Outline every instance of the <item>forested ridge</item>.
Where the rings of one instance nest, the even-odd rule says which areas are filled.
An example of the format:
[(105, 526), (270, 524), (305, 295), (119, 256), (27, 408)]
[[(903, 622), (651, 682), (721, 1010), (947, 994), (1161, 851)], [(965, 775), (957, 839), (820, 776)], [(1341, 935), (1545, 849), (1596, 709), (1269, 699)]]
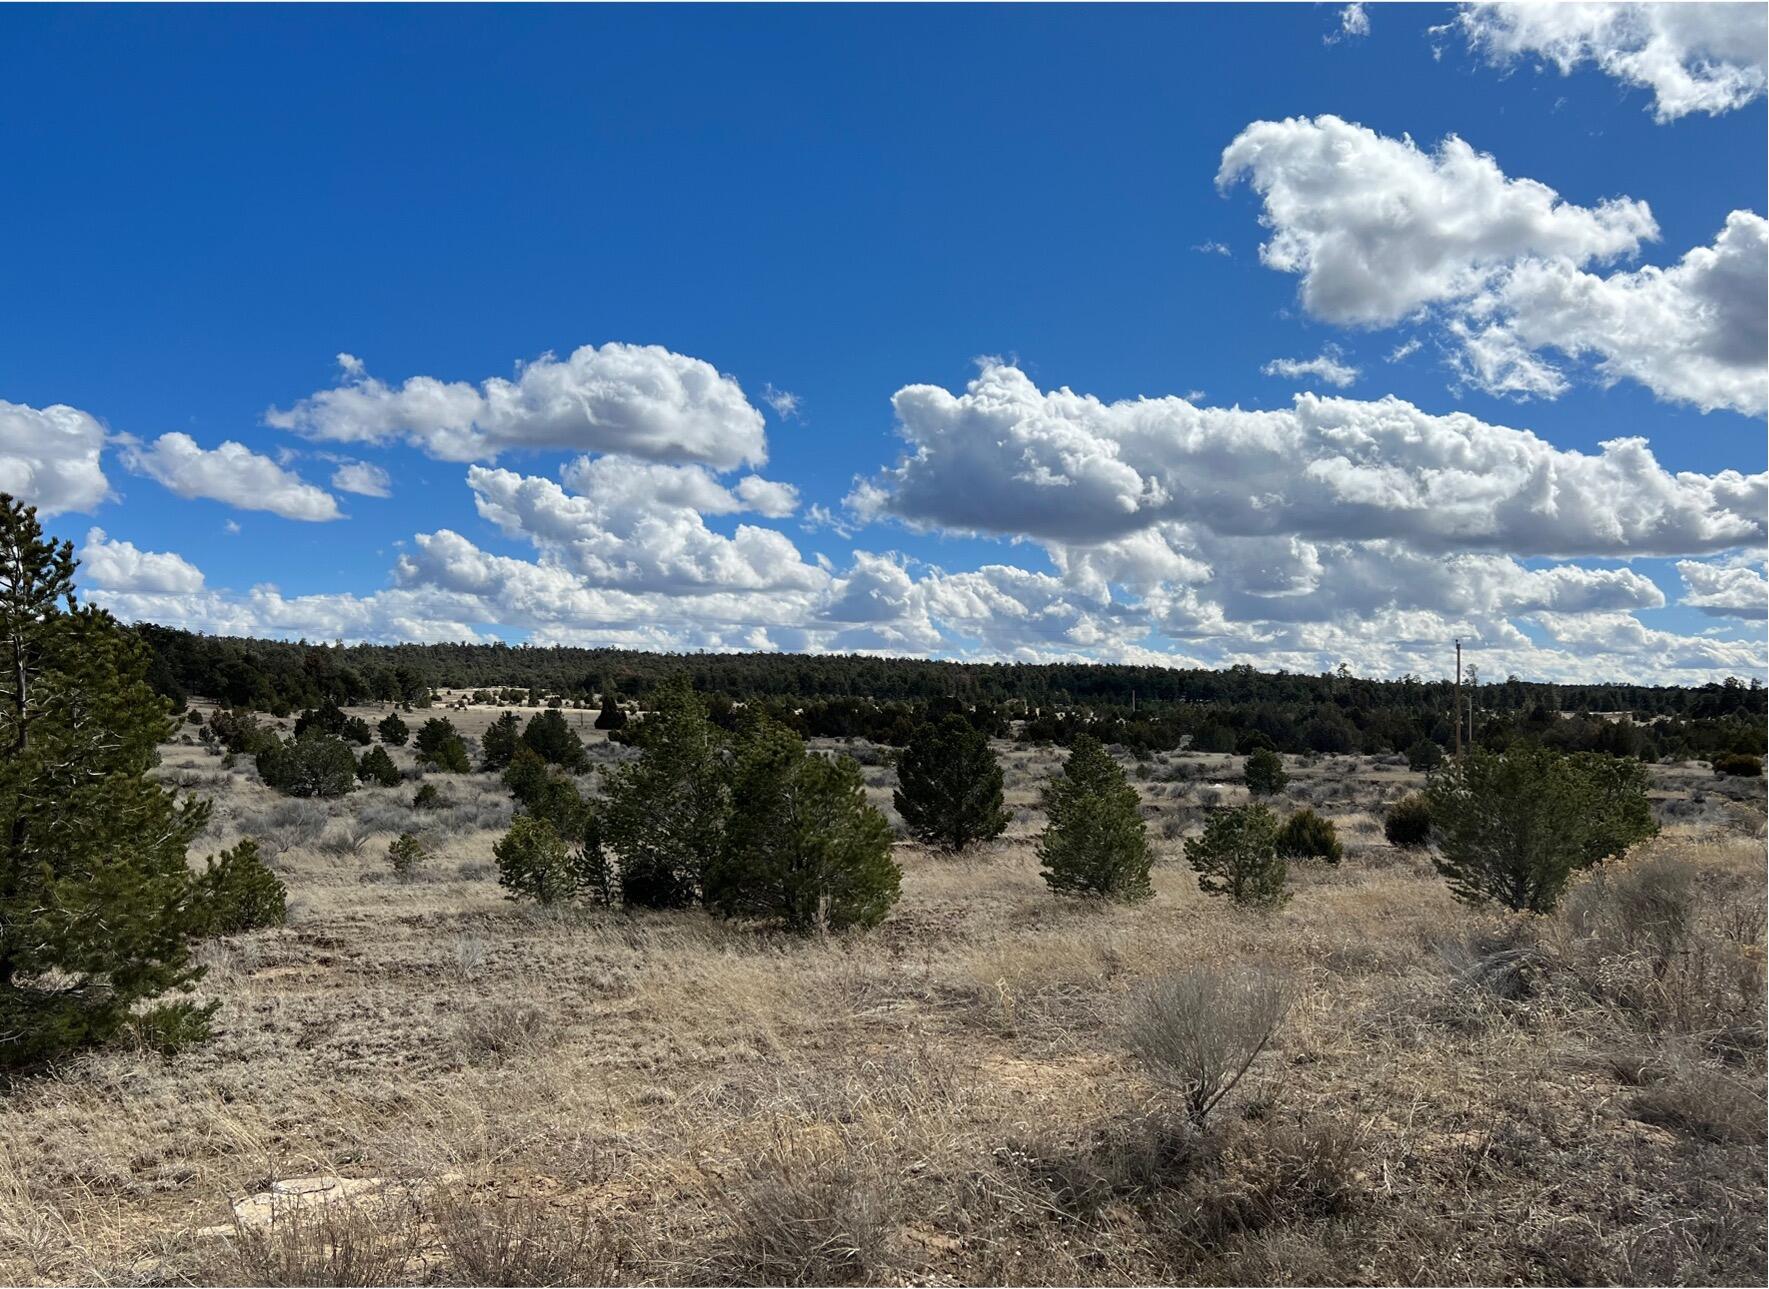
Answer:
[[(1266, 673), (1244, 666), (1215, 670), (1115, 664), (960, 662), (862, 655), (655, 653), (619, 649), (474, 643), (350, 645), (210, 636), (145, 623), (132, 628), (152, 650), (152, 682), (178, 702), (192, 696), (278, 713), (370, 701), (424, 702), (433, 689), (525, 689), (531, 698), (584, 704), (609, 693), (639, 704), (664, 679), (685, 674), (697, 690), (726, 699), (796, 709), (807, 733), (864, 735), (895, 743), (932, 710), (956, 707), (988, 722), (1022, 721), (1021, 736), (1067, 744), (1080, 731), (1134, 747), (1171, 749), (1188, 736), (1193, 747), (1229, 751), (1264, 745), (1291, 751), (1401, 751), (1424, 738), (1447, 746), (1453, 738), (1454, 687), (1448, 680), (1374, 680), (1339, 671), (1324, 674)], [(1758, 679), (1687, 687), (1626, 684), (1549, 684), (1512, 678), (1465, 687), (1477, 738), (1492, 744), (1532, 732), (1569, 745), (1650, 757), (1763, 751), (1766, 692)]]

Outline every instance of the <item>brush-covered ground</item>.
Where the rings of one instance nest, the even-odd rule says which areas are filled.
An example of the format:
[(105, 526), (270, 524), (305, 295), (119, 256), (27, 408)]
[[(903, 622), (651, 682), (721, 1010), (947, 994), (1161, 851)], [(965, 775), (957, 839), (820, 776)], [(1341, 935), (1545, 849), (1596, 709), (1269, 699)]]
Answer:
[[(288, 926), (205, 943), (202, 996), (221, 1000), (216, 1038), (174, 1058), (112, 1049), (15, 1086), (0, 1104), (0, 1279), (10, 1282), (197, 1283), (1764, 1283), (1764, 784), (1722, 780), (1698, 765), (1653, 768), (1661, 836), (1547, 920), (1466, 909), (1452, 900), (1426, 855), (1385, 844), (1380, 807), (1423, 782), (1396, 758), (1292, 758), (1280, 807), (1311, 805), (1339, 825), (1342, 864), (1293, 863), (1287, 907), (1249, 914), (1201, 894), (1181, 852), (1211, 807), (1245, 800), (1236, 757), (1171, 753), (1134, 767), (1158, 854), (1154, 900), (1138, 908), (1099, 906), (1048, 894), (1033, 851), (1039, 790), (1061, 753), (1002, 744), (1014, 822), (1004, 838), (957, 859), (902, 842), (903, 900), (875, 931), (801, 941), (701, 914), (539, 909), (503, 899), (490, 853), (512, 810), (495, 777), (431, 775), (446, 804), (414, 812), (412, 782), (321, 804), (283, 799), (198, 745), (167, 745), (160, 775), (215, 802), (204, 851), (257, 835), (291, 896)], [(1147, 981), (1196, 965), (1260, 967), (1285, 981), (1291, 1005), (1272, 1043), (1199, 1132), (1130, 1054), (1129, 1005)], [(414, 881), (395, 881), (385, 851), (403, 830), (423, 832), (434, 851)], [(892, 774), (882, 750), (855, 744), (875, 800), (888, 811)], [(475, 737), (496, 711), (445, 712)], [(1671, 938), (1655, 937), (1666, 898), (1680, 910)], [(583, 730), (596, 761), (628, 755)]]

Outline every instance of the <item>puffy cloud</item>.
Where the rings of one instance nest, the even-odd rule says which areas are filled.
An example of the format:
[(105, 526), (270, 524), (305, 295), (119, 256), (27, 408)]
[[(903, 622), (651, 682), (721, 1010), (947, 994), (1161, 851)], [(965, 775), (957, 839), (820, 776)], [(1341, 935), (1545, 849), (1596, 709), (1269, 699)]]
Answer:
[(41, 409), (0, 400), (0, 490), (36, 507), (44, 518), (68, 511), (92, 512), (110, 496), (110, 489), (100, 459), (106, 436), (102, 426), (89, 414), (61, 403)]
[(467, 477), (480, 514), (511, 535), (526, 538), (592, 584), (647, 589), (677, 589), (719, 586), (748, 589), (816, 588), (828, 581), (825, 572), (804, 562), (790, 540), (775, 530), (741, 523), (731, 538), (712, 531), (703, 516), (767, 507), (777, 510), (791, 490), (750, 476), (734, 495), (699, 466), (672, 466), (617, 457), (579, 459), (564, 471), (571, 493), (550, 480), (487, 467), (470, 466)]
[(1654, 118), (1663, 123), (1697, 111), (1714, 116), (1746, 105), (1765, 91), (1765, 46), (1769, 39), (1765, 7), (1759, 3), (1556, 3), (1508, 1), (1465, 5), (1457, 20), (1471, 47), (1500, 66), (1530, 54), (1555, 64), (1563, 75), (1589, 62), (1623, 83), (1652, 90)]
[(1329, 347), (1327, 351), (1311, 359), (1280, 358), (1269, 361), (1261, 369), (1264, 374), (1291, 379), (1315, 378), (1338, 387), (1346, 387), (1355, 382), (1361, 374), (1359, 368), (1343, 361), (1336, 349)]
[(1253, 123), (1224, 152), (1219, 184), (1248, 180), (1264, 199), (1262, 221), (1273, 233), (1260, 254), (1269, 267), (1301, 275), (1302, 303), (1317, 317), (1348, 325), (1388, 325), (1405, 318), (1436, 317), (1456, 346), (1453, 364), (1465, 382), (1496, 394), (1557, 398), (1570, 383), (1541, 350), (1594, 359), (1599, 380), (1636, 380), (1662, 398), (1759, 415), (1769, 400), (1763, 300), (1769, 288), (1769, 241), (1762, 216), (1734, 211), (1712, 247), (1692, 248), (1677, 265), (1597, 274), (1585, 266), (1633, 252), (1659, 233), (1646, 204), (1617, 198), (1589, 208), (1568, 204), (1541, 183), (1504, 176), (1495, 161), (1452, 135), (1432, 154), (1332, 116)]
[(738, 482), (735, 491), (744, 508), (768, 518), (787, 518), (797, 510), (798, 496), (796, 487), (786, 483), (766, 480), (758, 476), (748, 474)]
[(1580, 263), (1631, 253), (1658, 231), (1647, 204), (1620, 198), (1585, 207), (1562, 201), (1553, 189), (1531, 180), (1507, 178), (1494, 159), (1451, 135), (1432, 154), (1420, 150), (1410, 138), (1390, 139), (1334, 115), (1251, 123), (1224, 151), (1216, 182), (1225, 189), (1245, 179), (1264, 200), (1263, 222), (1272, 234), (1259, 253), (1267, 267), (1302, 275), (1302, 300), (1310, 313), (1333, 322), (1358, 325), (1391, 324), (1434, 304), (1467, 296), (1479, 286), (1484, 272), (1526, 256), (1559, 256)]
[(1516, 555), (1602, 555), (1695, 554), (1763, 541), (1769, 475), (1668, 473), (1640, 438), (1612, 439), (1595, 455), (1559, 449), (1530, 432), (1485, 423), (1467, 414), (1433, 415), (1397, 398), (1364, 401), (1299, 394), (1289, 410), (1202, 409), (1176, 397), (1107, 403), (1065, 388), (1043, 393), (1018, 368), (988, 361), (962, 395), (926, 385), (904, 387), (892, 400), (909, 452), (895, 468), (857, 485), (848, 502), (862, 517), (894, 515), (921, 526), (1029, 536), (1076, 545), (1108, 541), (1168, 521), (1184, 521), (1220, 536), (1282, 535), (1321, 540), (1398, 540), (1423, 551), (1499, 551)]
[(214, 450), (201, 449), (190, 436), (177, 432), (162, 435), (150, 445), (123, 439), (123, 460), (130, 470), (150, 477), (181, 497), (216, 499), (241, 509), (264, 510), (293, 520), (326, 521), (342, 518), (335, 499), (322, 489), (305, 482), (267, 457), (254, 453), (238, 442), (226, 441)]
[(1760, 619), (1769, 614), (1769, 581), (1761, 570), (1742, 564), (1707, 563), (1696, 561), (1679, 561), (1676, 566), (1686, 590), (1679, 602), (1713, 616)]
[(706, 362), (659, 347), (613, 343), (581, 346), (562, 361), (550, 353), (520, 367), (515, 380), (489, 378), (477, 386), (416, 375), (395, 388), (367, 375), (359, 360), (341, 354), (344, 384), (312, 394), (287, 410), (271, 409), (266, 423), (322, 441), (378, 443), (402, 436), (436, 458), (453, 461), (493, 460), (510, 449), (558, 449), (621, 453), (650, 459), (699, 461), (723, 470), (766, 461), (763, 418), (736, 382)]
[(205, 580), (200, 570), (177, 554), (142, 551), (129, 542), (109, 539), (102, 529), (94, 527), (88, 533), (79, 554), (81, 583), (86, 586), (111, 590), (145, 593), (188, 594), (202, 590)]
[(391, 496), (391, 481), (387, 471), (378, 465), (359, 461), (347, 461), (338, 465), (331, 478), (331, 485), (341, 491), (377, 498), (387, 498)]
[(1766, 332), (1765, 300), (1769, 297), (1769, 221), (1749, 211), (1734, 211), (1711, 247), (1695, 247), (1670, 269), (1650, 266), (1605, 277), (1580, 270), (1563, 261), (1524, 261), (1506, 272), (1470, 305), (1470, 314), (1484, 324), (1469, 336), (1469, 353), (1495, 346), (1505, 356), (1490, 368), (1471, 373), (1485, 388), (1556, 394), (1565, 382), (1533, 353), (1550, 346), (1573, 356), (1594, 355), (1601, 379), (1632, 379), (1667, 399), (1690, 403), (1704, 411), (1725, 408), (1760, 416), (1769, 406), (1769, 336)]

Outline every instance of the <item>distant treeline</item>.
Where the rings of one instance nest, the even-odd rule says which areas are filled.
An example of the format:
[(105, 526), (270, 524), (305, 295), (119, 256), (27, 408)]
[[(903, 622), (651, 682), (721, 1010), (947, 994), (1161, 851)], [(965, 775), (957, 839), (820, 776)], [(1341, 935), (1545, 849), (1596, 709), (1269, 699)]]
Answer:
[[(686, 674), (703, 693), (738, 702), (767, 704), (808, 734), (864, 736), (899, 745), (930, 711), (960, 710), (995, 734), (1016, 721), (1023, 738), (1067, 744), (1080, 731), (1138, 750), (1167, 750), (1181, 745), (1239, 753), (1261, 745), (1292, 752), (1400, 752), (1425, 739), (1448, 747), (1453, 739), (1454, 688), (1449, 681), (1363, 679), (1344, 670), (1320, 675), (1094, 664), (969, 663), (851, 655), (646, 653), (631, 650), (474, 644), (333, 645), (208, 636), (146, 624), (133, 628), (153, 651), (152, 683), (177, 702), (194, 695), (277, 714), (370, 701), (424, 703), (433, 689), (525, 689), (533, 698), (585, 704), (610, 693), (638, 706), (664, 678)], [(1469, 688), (1476, 740), (1497, 746), (1519, 737), (1585, 750), (1679, 758), (1763, 752), (1767, 693), (1758, 679), (1685, 687), (1620, 684), (1557, 685), (1510, 679)]]

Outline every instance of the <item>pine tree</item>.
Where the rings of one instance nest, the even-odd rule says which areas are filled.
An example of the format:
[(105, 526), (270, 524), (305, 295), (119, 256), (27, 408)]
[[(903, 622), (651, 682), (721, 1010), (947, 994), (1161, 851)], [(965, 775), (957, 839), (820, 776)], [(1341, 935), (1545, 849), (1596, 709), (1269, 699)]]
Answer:
[(1492, 900), (1513, 909), (1542, 913), (1552, 911), (1574, 872), (1620, 853), (1656, 831), (1647, 798), (1645, 769), (1636, 761), (1588, 753), (1565, 755), (1535, 745), (1517, 744), (1501, 754), (1474, 747), (1431, 777), (1425, 794), (1432, 830), (1439, 849), (1433, 861), (1457, 898), (1472, 904)]
[(512, 712), (506, 711), (493, 721), (481, 739), (481, 770), (487, 772), (498, 772), (508, 767), (520, 742), (521, 720)]
[(1277, 844), (1278, 852), (1287, 859), (1321, 859), (1330, 864), (1338, 864), (1343, 857), (1343, 847), (1333, 823), (1315, 812), (1312, 808), (1304, 808), (1290, 815), (1279, 830)]
[(255, 765), (266, 784), (288, 795), (298, 797), (333, 798), (348, 794), (357, 784), (358, 765), (348, 746), (341, 738), (311, 728), (299, 738), (275, 741), (258, 754)]
[(1036, 845), (1046, 883), (1054, 892), (1093, 895), (1131, 903), (1147, 900), (1153, 892), (1150, 883), (1151, 856), (1137, 791), (1127, 780), (1121, 767), (1091, 735), (1076, 737), (1060, 775), (1045, 788), (1043, 803), (1049, 820)]
[(534, 752), (525, 745), (518, 744), (508, 765), (503, 772), (502, 781), (517, 802), (526, 805), (538, 798), (550, 776), (546, 763)]
[(397, 786), (401, 779), (399, 770), (383, 746), (373, 746), (363, 755), (357, 766), (357, 775), (363, 783), (374, 783), (381, 786)]
[(726, 916), (774, 918), (796, 934), (878, 924), (899, 897), (901, 873), (891, 856), (891, 833), (886, 819), (867, 802), (859, 767), (846, 755), (830, 759), (810, 754), (797, 734), (775, 723), (759, 719), (744, 729), (731, 758), (732, 808), (723, 847), (705, 875), (705, 902)]
[(602, 699), (600, 711), (594, 723), (596, 729), (607, 731), (623, 730), (627, 723), (627, 716), (612, 693), (605, 693)]
[(224, 935), (283, 925), (286, 917), (286, 890), (283, 883), (261, 860), (255, 839), (245, 838), (234, 847), (206, 861), (205, 871), (194, 880), (199, 933), (203, 935)]
[(1427, 738), (1421, 738), (1408, 747), (1405, 753), (1409, 769), (1416, 772), (1429, 772), (1439, 767), (1445, 759), (1442, 749), (1436, 742)]
[(378, 723), (376, 730), (382, 742), (392, 746), (404, 746), (410, 737), (409, 726), (395, 713), (390, 713)]
[(677, 677), (657, 688), (652, 713), (641, 723), (640, 758), (617, 767), (605, 780), (601, 824), (602, 840), (618, 856), (623, 902), (644, 907), (681, 907), (699, 898), (703, 868), (722, 846), (728, 799), (722, 732), (709, 720), (703, 701), (684, 678)]
[[(158, 743), (171, 737), (174, 722), (148, 683), (148, 652), (106, 613), (74, 601), (72, 544), (45, 540), (33, 510), (0, 493), (0, 820), (0, 1069), (32, 1066), (114, 1035), (142, 1003), (191, 986), (202, 972), (189, 961), (188, 939), (202, 930), (202, 916), (185, 853), (207, 819), (206, 803), (177, 797), (148, 778)], [(185, 1003), (159, 1004), (156, 1018), (187, 1037), (201, 1033), (211, 1009)]]
[(604, 903), (609, 896), (606, 863), (598, 845), (586, 845), (573, 850), (548, 821), (527, 815), (516, 816), (506, 834), (493, 848), (501, 885), (505, 887), (508, 899), (532, 899), (543, 904), (557, 903), (583, 895)]
[(1202, 836), (1185, 842), (1185, 858), (1198, 875), (1200, 889), (1205, 893), (1226, 895), (1236, 904), (1271, 908), (1284, 902), (1287, 865), (1277, 849), (1278, 825), (1274, 814), (1264, 805), (1250, 805), (1222, 812), (1209, 821)]
[(533, 750), (549, 763), (574, 773), (587, 769), (587, 757), (578, 735), (569, 726), (559, 710), (550, 708), (535, 715), (529, 722), (522, 735), (522, 742)]
[(465, 774), (471, 771), (465, 742), (448, 719), (439, 717), (428, 719), (420, 729), (414, 741), (418, 760), (444, 772)]
[(1270, 749), (1257, 749), (1247, 757), (1244, 766), (1244, 778), (1251, 794), (1258, 796), (1274, 795), (1282, 791), (1289, 780), (1280, 757)]
[(917, 730), (897, 762), (899, 784), (892, 801), (912, 834), (925, 842), (959, 852), (972, 843), (998, 836), (1010, 820), (1004, 805), (1002, 769), (986, 738), (961, 716), (952, 713), (937, 724), (924, 723)]

